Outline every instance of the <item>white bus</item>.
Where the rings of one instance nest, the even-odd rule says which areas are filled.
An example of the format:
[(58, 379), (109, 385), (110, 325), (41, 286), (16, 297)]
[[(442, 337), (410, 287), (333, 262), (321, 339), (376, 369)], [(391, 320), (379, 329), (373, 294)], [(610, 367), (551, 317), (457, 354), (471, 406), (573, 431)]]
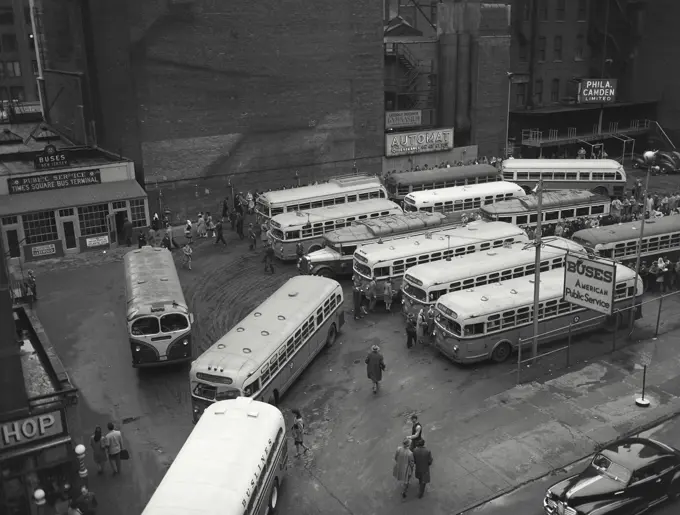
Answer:
[(488, 183), (425, 191), (408, 194), (404, 200), (404, 211), (409, 212), (417, 211), (446, 213), (465, 212), (471, 214), (482, 206), (491, 204), (525, 194), (523, 189), (517, 185), (506, 181)]
[[(573, 234), (572, 239), (585, 247), (590, 251), (602, 257), (626, 263), (634, 263), (636, 259), (640, 234), (640, 221), (635, 221), (589, 229), (580, 230)], [(648, 219), (645, 223), (641, 253), (642, 258), (657, 258), (664, 256), (675, 259), (680, 253), (680, 216), (668, 216), (664, 217)]]
[(452, 214), (446, 215), (438, 213), (415, 212), (391, 215), (364, 221), (355, 222), (350, 226), (327, 233), (324, 237), (324, 248), (309, 253), (301, 258), (298, 264), (298, 268), (301, 274), (319, 275), (327, 277), (334, 277), (352, 274), (352, 263), (355, 250), (360, 246), (380, 241), (384, 242), (452, 228), (461, 225), (461, 214)]
[[(609, 197), (583, 190), (557, 190), (542, 192), (542, 224), (555, 224), (560, 221), (567, 221), (585, 217), (589, 218), (609, 215), (610, 211), (611, 201)], [(534, 226), (537, 222), (537, 197), (533, 194), (496, 203), (492, 205), (484, 206), (479, 210), (483, 219), (489, 221), (501, 221), (518, 225), (525, 225)]]
[(620, 197), (624, 195), (626, 184), (626, 173), (622, 164), (616, 161), (608, 159), (508, 159), (503, 161), (501, 169), (503, 180), (515, 182), (521, 186), (528, 192), (542, 179), (545, 190), (556, 189), (583, 189), (611, 197)]
[(275, 254), (281, 260), (295, 260), (297, 244), (301, 242), (306, 253), (313, 252), (322, 248), (324, 241), (324, 235), (329, 232), (349, 226), (354, 222), (366, 220), (403, 213), (402, 209), (396, 204), (386, 199), (375, 199), (312, 209), (305, 211), (284, 213), (273, 217), (270, 221), (269, 241), (273, 246)]
[(487, 251), (517, 242), (528, 242), (529, 240), (525, 232), (517, 226), (501, 222), (479, 222), (468, 223), (468, 225), (434, 233), (382, 243), (377, 243), (363, 246), (357, 249), (354, 255), (354, 282), (364, 290), (372, 280), (376, 280), (380, 295), (386, 281), (391, 281), (394, 292), (400, 291), (404, 274), (411, 268), (419, 264), (437, 261), (451, 257)]
[(333, 344), (344, 323), (343, 294), (341, 286), (335, 280), (314, 276), (297, 276), (290, 279), (281, 287), (192, 363), (190, 377), (194, 421), (198, 420), (205, 408), (215, 401), (235, 398), (243, 396), (278, 404), (281, 397), (324, 346)]
[[(413, 314), (415, 317), (421, 309), (427, 310), (443, 295), (457, 291), (535, 274), (535, 247), (519, 242), (508, 246), (493, 249), (483, 253), (470, 254), (415, 266), (409, 269), (404, 278), (402, 292), (402, 308), (405, 315)], [(543, 240), (544, 247), (541, 251), (541, 272), (563, 267), (568, 252), (585, 253), (585, 248), (565, 238), (550, 237)]]
[[(472, 363), (490, 359), (499, 363), (505, 361), (518, 346), (520, 340), (525, 341), (533, 336), (534, 275), (447, 294), (440, 297), (436, 304), (435, 333), (434, 346), (445, 356), (457, 363)], [(546, 343), (564, 338), (571, 328), (572, 335), (587, 332), (600, 328), (616, 328), (625, 324), (634, 309), (617, 312), (635, 306), (637, 296), (642, 294), (642, 282), (632, 269), (617, 264), (616, 273), (614, 315), (606, 316), (563, 300), (564, 269), (555, 269), (541, 274), (539, 312), (539, 343)]]
[(279, 214), (291, 211), (304, 211), (315, 208), (373, 199), (387, 199), (387, 193), (379, 178), (362, 175), (352, 175), (335, 178), (325, 183), (263, 193), (258, 198), (255, 209), (261, 221), (268, 220)]
[(273, 513), (277, 508), (280, 492), (288, 467), (288, 450), (284, 417), (276, 407), (247, 398), (240, 398), (215, 403), (208, 408), (187, 439), (145, 508), (142, 515), (264, 515)]
[(502, 180), (498, 169), (491, 165), (483, 164), (448, 167), (396, 173), (389, 175), (385, 181), (387, 191), (390, 198), (401, 202), (408, 193), (421, 191), (494, 182)]
[(133, 368), (191, 361), (193, 352), (193, 348), (191, 332), (193, 320), (183, 293), (171, 251), (164, 248), (145, 247), (127, 253), (124, 257), (124, 264), (126, 287), (126, 318)]

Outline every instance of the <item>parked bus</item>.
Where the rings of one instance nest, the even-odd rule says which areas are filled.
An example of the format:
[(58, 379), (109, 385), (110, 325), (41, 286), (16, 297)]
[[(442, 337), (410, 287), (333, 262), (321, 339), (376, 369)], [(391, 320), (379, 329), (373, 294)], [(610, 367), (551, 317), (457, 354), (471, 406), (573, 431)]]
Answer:
[[(499, 363), (505, 361), (518, 346), (520, 340), (526, 341), (534, 335), (532, 315), (534, 296), (534, 276), (527, 276), (443, 295), (437, 300), (436, 309), (434, 346), (447, 357), (456, 363), (472, 363), (490, 359)], [(563, 300), (564, 270), (556, 269), (541, 274), (539, 309), (539, 343), (543, 344), (566, 337), (569, 331), (573, 334), (588, 332), (601, 328), (615, 328), (625, 324), (633, 309), (608, 316)], [(636, 296), (642, 295), (642, 282), (632, 269), (617, 264), (616, 276), (614, 312), (636, 306)]]
[(388, 176), (385, 182), (387, 191), (390, 198), (396, 201), (402, 201), (409, 193), (421, 191), (479, 184), (500, 181), (501, 175), (496, 167), (486, 164), (477, 164), (479, 165), (459, 166), (395, 173)]
[(258, 197), (255, 209), (261, 221), (268, 220), (279, 214), (292, 211), (306, 211), (311, 209), (372, 199), (387, 199), (387, 193), (379, 178), (362, 175), (352, 175), (336, 178), (324, 183), (263, 193)]
[[(542, 192), (542, 224), (555, 224), (559, 221), (568, 221), (583, 217), (607, 216), (610, 212), (611, 201), (609, 197), (596, 194), (586, 190), (557, 190)], [(490, 221), (501, 221), (521, 225), (537, 225), (537, 195), (528, 195), (495, 203), (491, 205), (483, 206), (480, 210), (483, 219)]]
[[(573, 234), (572, 239), (590, 251), (600, 256), (628, 264), (635, 262), (637, 256), (640, 233), (640, 220), (578, 231)], [(680, 254), (680, 216), (668, 216), (659, 218), (646, 219), (640, 255), (644, 258), (655, 258)]]
[(346, 227), (357, 221), (373, 219), (389, 215), (402, 214), (402, 209), (395, 203), (385, 199), (352, 202), (348, 204), (323, 207), (304, 211), (284, 213), (273, 217), (270, 221), (269, 241), (273, 246), (275, 254), (280, 260), (291, 260), (296, 259), (296, 249), (298, 243), (302, 243), (305, 252), (313, 252), (322, 248), (325, 233)]
[(585, 189), (601, 195), (612, 197), (623, 197), (626, 184), (626, 173), (622, 164), (616, 161), (608, 159), (508, 159), (503, 161), (501, 169), (503, 180), (515, 182), (521, 186), (528, 192), (542, 179), (545, 190), (562, 189)]
[(482, 206), (491, 204), (526, 194), (523, 189), (517, 185), (510, 182), (501, 181), (497, 182), (424, 191), (408, 194), (404, 200), (404, 209), (407, 213), (416, 211), (450, 213), (457, 212), (471, 214)]
[(378, 218), (351, 223), (351, 225), (325, 234), (323, 248), (305, 255), (298, 263), (300, 273), (308, 275), (320, 275), (326, 277), (334, 277), (352, 274), (352, 264), (354, 252), (360, 246), (380, 241), (384, 242), (452, 228), (461, 224), (461, 213), (445, 215), (440, 213), (415, 212), (383, 216)]
[[(402, 292), (402, 308), (405, 315), (413, 314), (415, 317), (421, 309), (427, 310), (443, 295), (488, 284), (535, 274), (535, 247), (522, 242), (518, 242), (507, 246), (490, 250), (484, 253), (470, 254), (415, 266), (409, 269), (404, 278)], [(541, 272), (563, 267), (568, 252), (585, 253), (585, 248), (565, 238), (550, 237), (543, 240), (544, 246), (541, 252)]]
[(142, 367), (189, 361), (192, 359), (193, 345), (191, 333), (193, 318), (184, 297), (171, 250), (146, 246), (127, 253), (124, 257), (124, 264), (126, 284), (126, 317), (133, 367)]
[(376, 280), (380, 294), (386, 281), (392, 281), (393, 291), (399, 292), (405, 272), (416, 265), (440, 260), (452, 257), (486, 251), (516, 242), (528, 242), (529, 240), (525, 232), (517, 226), (501, 222), (479, 222), (471, 222), (465, 226), (429, 234), (387, 242), (365, 245), (357, 249), (354, 255), (354, 282), (365, 290), (371, 280)]
[(217, 402), (207, 408), (203, 416), (188, 437), (143, 511), (142, 515), (264, 515), (273, 513), (277, 508), (280, 492), (288, 467), (288, 449), (284, 417), (277, 407), (247, 398), (239, 398)]
[(297, 276), (290, 279), (279, 289), (192, 363), (190, 377), (194, 421), (198, 420), (207, 406), (216, 401), (236, 398), (242, 396), (277, 404), (283, 395), (324, 346), (333, 344), (344, 323), (343, 294), (341, 286), (335, 281), (327, 278), (311, 276)]

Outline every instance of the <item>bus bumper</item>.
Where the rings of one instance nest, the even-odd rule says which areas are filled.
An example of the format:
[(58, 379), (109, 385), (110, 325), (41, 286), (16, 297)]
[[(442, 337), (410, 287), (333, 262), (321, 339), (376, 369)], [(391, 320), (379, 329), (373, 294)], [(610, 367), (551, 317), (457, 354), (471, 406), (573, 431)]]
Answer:
[(164, 355), (160, 355), (156, 348), (146, 343), (131, 339), (130, 344), (133, 368), (141, 368), (162, 366), (192, 361), (192, 350), (191, 339), (189, 335), (178, 339), (169, 346)]
[(288, 251), (275, 243), (273, 246), (275, 255), (279, 260), (284, 261), (295, 261), (297, 258), (295, 251)]
[(438, 327), (435, 331), (435, 337), (433, 343), (433, 345), (439, 352), (452, 361), (458, 363), (462, 363), (460, 351), (460, 346), (458, 341), (452, 338), (447, 337), (442, 334)]

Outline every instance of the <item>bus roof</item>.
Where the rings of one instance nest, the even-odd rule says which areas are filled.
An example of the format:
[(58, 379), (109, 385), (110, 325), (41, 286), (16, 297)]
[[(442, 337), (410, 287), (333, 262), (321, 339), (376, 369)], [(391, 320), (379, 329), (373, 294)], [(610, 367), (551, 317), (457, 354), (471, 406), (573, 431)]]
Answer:
[[(478, 317), (518, 307), (532, 304), (534, 292), (534, 275), (523, 277), (477, 287), (444, 295), (437, 302), (457, 314), (457, 320), (464, 320)], [(545, 300), (563, 297), (564, 277), (564, 269), (555, 269), (541, 273), (540, 290), (540, 300)], [(616, 279), (617, 283), (634, 279), (636, 274), (630, 268), (617, 264), (616, 271)]]
[[(533, 263), (535, 262), (535, 248), (524, 242), (517, 242), (508, 247), (496, 248), (483, 252), (453, 257), (450, 261), (444, 260), (421, 264), (408, 269), (405, 277), (415, 279), (417, 285), (425, 289), (439, 284), (448, 283), (461, 279), (465, 279)], [(555, 237), (543, 240), (547, 247), (541, 249), (541, 259), (551, 259), (562, 256), (569, 252), (585, 253), (585, 248), (567, 239)]]
[(339, 283), (334, 280), (318, 276), (300, 275), (290, 279), (194, 361), (192, 365), (192, 371), (215, 374), (216, 369), (235, 380), (235, 376), (244, 377), (257, 370), (272, 353), (318, 308), (321, 301), (335, 290), (341, 290)]
[(383, 186), (378, 178), (373, 176), (361, 175), (354, 175), (332, 179), (325, 183), (263, 193), (260, 197), (270, 205), (285, 204), (291, 202), (310, 200), (328, 195), (343, 194), (348, 191), (369, 189)]
[(395, 203), (386, 199), (373, 199), (369, 200), (353, 202), (322, 207), (301, 211), (291, 211), (274, 216), (271, 220), (273, 224), (278, 224), (279, 227), (284, 228), (301, 226), (310, 223), (321, 222), (371, 213), (378, 211), (389, 211), (392, 213), (403, 213), (402, 209)]
[(525, 194), (523, 189), (518, 185), (512, 182), (504, 181), (495, 182), (436, 189), (410, 193), (404, 198), (412, 203), (419, 205), (432, 205), (437, 202), (453, 201), (472, 197), (513, 193), (521, 195)]
[[(628, 222), (577, 231), (571, 236), (574, 240), (592, 247), (599, 244), (615, 243), (639, 238), (640, 234), (640, 221)], [(665, 217), (657, 218), (647, 220), (644, 229), (644, 236), (654, 236), (672, 233), (676, 232), (680, 232), (680, 216), (669, 216)]]
[(393, 240), (386, 243), (374, 243), (362, 246), (355, 251), (355, 255), (359, 255), (363, 257), (371, 264), (409, 257), (434, 251), (443, 250), (481, 241), (500, 239), (516, 236), (523, 236), (524, 241), (528, 241), (525, 232), (515, 225), (503, 222), (491, 222), (475, 221), (464, 226), (437, 232), (427, 235), (421, 235), (397, 240)]
[(350, 226), (326, 233), (324, 237), (330, 244), (339, 244), (351, 242), (358, 242), (375, 239), (385, 236), (410, 232), (430, 228), (434, 228), (459, 222), (460, 218), (448, 216), (441, 213), (413, 212), (401, 214), (395, 214), (367, 220), (357, 221)]
[(167, 249), (147, 246), (125, 253), (124, 260), (126, 275), (127, 318), (131, 319), (138, 315), (149, 315), (152, 311), (152, 307), (166, 307), (175, 304), (175, 308), (188, 314), (188, 309), (181, 286), (171, 251)]
[(399, 184), (403, 185), (418, 184), (429, 182), (435, 182), (443, 180), (462, 178), (488, 176), (496, 176), (500, 173), (494, 166), (486, 164), (479, 164), (475, 165), (447, 167), (415, 171), (410, 171), (395, 173), (388, 176), (387, 182), (391, 184)]
[(245, 512), (243, 500), (249, 501), (246, 493), (251, 487), (251, 481), (258, 478), (261, 470), (262, 455), (266, 456), (280, 429), (286, 430), (282, 413), (275, 406), (241, 397), (236, 399), (215, 402), (207, 408), (187, 439), (141, 515), (212, 515), (217, 512), (227, 514), (241, 514)]
[(609, 159), (507, 159), (502, 162), (502, 168), (507, 170), (530, 169), (535, 169), (549, 171), (566, 169), (573, 170), (593, 170), (620, 171), (624, 168), (619, 162)]
[[(586, 190), (572, 189), (563, 190), (545, 191), (542, 196), (542, 206), (543, 210), (555, 208), (566, 208), (586, 204), (610, 202), (609, 198)], [(537, 209), (537, 197), (534, 195), (526, 195), (482, 206), (481, 211), (486, 213), (499, 215), (511, 213), (516, 213), (535, 212)]]

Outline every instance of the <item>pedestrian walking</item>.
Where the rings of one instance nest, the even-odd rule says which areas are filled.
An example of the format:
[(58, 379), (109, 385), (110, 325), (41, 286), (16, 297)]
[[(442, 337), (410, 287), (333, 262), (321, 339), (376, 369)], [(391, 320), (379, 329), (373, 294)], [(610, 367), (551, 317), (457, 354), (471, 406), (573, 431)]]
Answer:
[(216, 225), (215, 230), (216, 238), (214, 244), (216, 245), (221, 242), (225, 247), (227, 245), (223, 234), (223, 221), (221, 218)]
[(373, 312), (377, 301), (377, 285), (375, 280), (372, 278), (368, 285), (367, 292), (367, 296), (369, 303), (368, 308), (369, 312)]
[(222, 218), (224, 219), (228, 217), (230, 212), (229, 209), (229, 204), (228, 197), (225, 196), (224, 200), (222, 202)]
[(305, 425), (301, 413), (298, 409), (293, 409), (292, 412), (294, 415), (294, 422), (291, 430), (294, 440), (295, 447), (297, 452), (295, 457), (299, 457), (301, 454), (300, 450), (303, 449), (306, 454), (309, 449), (304, 443), (304, 435)]
[(160, 220), (157, 213), (154, 213), (149, 233), (149, 240), (154, 247), (157, 243), (158, 234), (161, 229), (161, 225)]
[(210, 212), (206, 212), (206, 227), (207, 237), (209, 238), (213, 238), (214, 234), (215, 226), (213, 219), (213, 218)]
[(193, 231), (192, 222), (188, 219), (184, 230), (185, 239), (186, 238), (188, 242), (188, 243), (192, 243), (193, 237)]
[(26, 284), (27, 292), (33, 302), (38, 300), (37, 291), (37, 283), (35, 275), (33, 270), (28, 270)]
[(265, 244), (264, 257), (263, 261), (264, 263), (264, 271), (266, 274), (269, 269), (272, 275), (274, 273), (274, 264), (273, 266), (274, 258), (274, 250), (271, 244), (267, 243)]
[(259, 236), (263, 245), (265, 246), (268, 241), (268, 235), (267, 237), (268, 228), (265, 222), (261, 222), (263, 223), (258, 223), (258, 230)]
[(207, 236), (207, 227), (205, 219), (202, 212), (198, 214), (197, 223), (197, 237), (200, 238), (206, 238)]
[(189, 242), (184, 244), (183, 251), (183, 258), (182, 267), (184, 268), (188, 267), (189, 270), (192, 270), (192, 257), (193, 251)]
[(90, 437), (90, 444), (92, 451), (98, 474), (103, 474), (104, 470), (104, 466), (107, 460), (106, 450), (104, 446), (105, 441), (103, 438), (101, 426), (96, 426), (94, 433)]
[(426, 486), (431, 481), (430, 472), (430, 468), (433, 462), (433, 458), (431, 453), (425, 446), (425, 441), (421, 439), (418, 441), (417, 446), (413, 452), (415, 467), (415, 475), (419, 482), (419, 491), (418, 498), (422, 498), (425, 492)]
[(388, 278), (385, 283), (383, 289), (383, 297), (387, 311), (391, 313), (391, 307), (393, 299), (393, 294), (392, 283)]
[(413, 314), (409, 314), (406, 324), (407, 343), (406, 344), (408, 349), (412, 348), (417, 341), (417, 332), (416, 323)]
[(407, 437), (403, 442), (402, 446), (398, 447), (395, 454), (395, 464), (393, 470), (393, 476), (401, 483), (402, 489), (402, 497), (406, 498), (411, 477), (415, 468), (415, 464), (413, 454), (409, 447), (410, 447), (410, 441)]
[(297, 260), (299, 261), (304, 255), (304, 248), (302, 242), (298, 241), (296, 244), (296, 252)]
[(249, 245), (249, 250), (254, 250), (256, 249), (257, 241), (257, 235), (255, 231), (253, 223), (249, 223), (248, 232), (248, 237), (250, 242)]
[(358, 320), (363, 317), (362, 308), (362, 292), (359, 286), (355, 284), (353, 288), (353, 302), (354, 320)]
[(125, 216), (123, 226), (123, 232), (125, 244), (129, 247), (132, 246), (133, 230), (133, 225), (127, 217)]
[(245, 237), (244, 232), (244, 220), (242, 212), (237, 212), (236, 217), (236, 230), (239, 237), (242, 241)]
[(147, 239), (143, 232), (140, 232), (138, 236), (138, 248), (141, 249), (142, 247), (147, 245)]
[(435, 324), (435, 314), (434, 305), (430, 304), (426, 317), (427, 327), (427, 341), (430, 343), (433, 343)]
[(121, 455), (124, 449), (123, 440), (121, 432), (115, 428), (114, 422), (108, 422), (107, 427), (109, 432), (105, 435), (105, 448), (113, 471), (113, 475), (118, 475), (121, 471)]
[(420, 345), (425, 343), (425, 337), (427, 330), (427, 321), (424, 309), (421, 308), (417, 316), (416, 322), (417, 336), (417, 341)]
[(419, 423), (417, 415), (413, 414), (410, 418), (412, 423), (412, 431), (411, 435), (407, 437), (411, 443), (411, 450), (413, 451), (416, 447), (419, 441), (423, 440), (422, 433), (422, 425)]
[(382, 374), (386, 369), (383, 356), (380, 352), (380, 348), (376, 345), (373, 345), (365, 360), (367, 367), (367, 375), (373, 384), (373, 393), (376, 394), (379, 389), (379, 385), (382, 378)]
[(74, 501), (74, 505), (77, 510), (83, 515), (96, 515), (96, 511), (98, 504), (95, 494), (88, 489), (84, 484), (81, 488), (81, 492), (79, 497)]

